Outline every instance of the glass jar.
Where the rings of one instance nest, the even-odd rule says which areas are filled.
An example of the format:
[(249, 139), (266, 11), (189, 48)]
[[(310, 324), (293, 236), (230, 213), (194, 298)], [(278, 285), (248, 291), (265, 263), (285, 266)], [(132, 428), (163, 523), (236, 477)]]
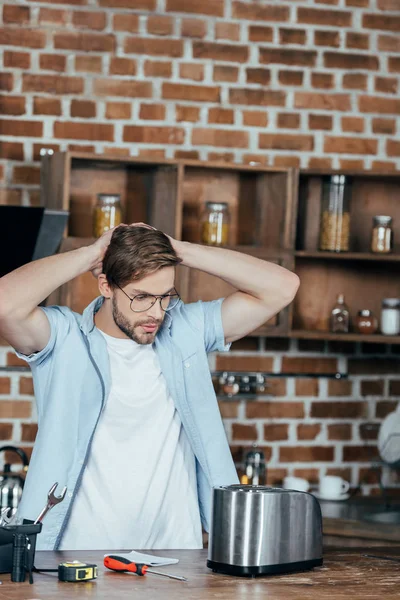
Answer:
[(93, 235), (97, 238), (107, 231), (120, 224), (121, 222), (121, 213), (120, 194), (97, 194), (97, 202), (94, 208), (93, 217)]
[(361, 334), (373, 334), (377, 332), (378, 326), (378, 321), (373, 312), (367, 309), (359, 310), (354, 321), (354, 327), (357, 332)]
[(228, 246), (229, 238), (230, 216), (228, 203), (207, 202), (202, 216), (201, 225), (201, 239), (204, 244), (215, 246)]
[(382, 300), (381, 319), (381, 326), (380, 326), (382, 334), (387, 335), (398, 335), (400, 332), (400, 298), (387, 298)]
[(330, 331), (334, 333), (348, 333), (350, 325), (350, 313), (348, 308), (345, 303), (343, 294), (339, 294), (336, 303), (332, 309), (330, 317)]
[(321, 214), (320, 237), (320, 250), (340, 252), (349, 250), (350, 230), (350, 210), (351, 188), (351, 181), (347, 176), (341, 175), (331, 175), (333, 176), (323, 177)]
[(261, 450), (257, 448), (256, 444), (253, 444), (253, 450), (247, 453), (245, 460), (245, 471), (246, 483), (250, 485), (266, 485), (266, 466), (265, 455)]
[(374, 217), (373, 218), (373, 224), (371, 240), (371, 251), (374, 253), (386, 254), (391, 252), (393, 247), (392, 217), (388, 216), (379, 215)]

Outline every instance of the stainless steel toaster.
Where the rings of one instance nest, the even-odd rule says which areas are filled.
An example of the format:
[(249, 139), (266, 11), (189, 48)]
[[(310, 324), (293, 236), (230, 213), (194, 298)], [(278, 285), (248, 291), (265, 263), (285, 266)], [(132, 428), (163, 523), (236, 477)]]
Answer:
[(223, 572), (228, 574), (254, 576), (264, 574), (286, 573), (313, 568), (322, 565), (322, 518), (319, 504), (315, 497), (308, 493), (264, 486), (237, 485), (213, 487), (212, 509), (207, 566), (215, 572)]

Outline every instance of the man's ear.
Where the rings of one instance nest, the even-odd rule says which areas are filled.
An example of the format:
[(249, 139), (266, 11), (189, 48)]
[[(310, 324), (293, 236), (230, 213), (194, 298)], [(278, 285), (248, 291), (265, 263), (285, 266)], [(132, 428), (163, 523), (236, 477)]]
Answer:
[(112, 296), (112, 290), (107, 280), (106, 276), (102, 273), (98, 276), (98, 287), (101, 295), (106, 298), (111, 298)]

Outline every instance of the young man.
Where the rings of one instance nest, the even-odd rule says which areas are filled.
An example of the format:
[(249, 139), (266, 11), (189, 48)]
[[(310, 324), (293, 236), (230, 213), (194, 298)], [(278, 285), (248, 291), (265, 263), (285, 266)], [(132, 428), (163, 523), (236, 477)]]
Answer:
[[(56, 481), (68, 487), (67, 497), (46, 516), (38, 539), (38, 549), (153, 549), (202, 548), (202, 524), (208, 532), (212, 487), (238, 482), (216, 400), (207, 361), (207, 352), (228, 350), (229, 344), (254, 330), (292, 301), (299, 284), (297, 276), (277, 265), (236, 252), (177, 241), (143, 224), (136, 224), (109, 231), (90, 246), (32, 262), (0, 279), (0, 333), (32, 367), (39, 427), (18, 515), (34, 520), (45, 503), (50, 486)], [(175, 288), (175, 266), (180, 263), (225, 279), (238, 290), (227, 298), (211, 302), (182, 303)], [(89, 270), (97, 277), (101, 296), (92, 302), (81, 316), (64, 307), (37, 307), (54, 289)]]

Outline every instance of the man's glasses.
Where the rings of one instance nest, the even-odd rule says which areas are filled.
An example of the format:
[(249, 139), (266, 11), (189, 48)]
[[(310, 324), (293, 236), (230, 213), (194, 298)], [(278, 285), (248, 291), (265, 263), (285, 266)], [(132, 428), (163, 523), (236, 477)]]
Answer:
[(180, 302), (180, 295), (176, 292), (163, 295), (155, 295), (142, 293), (131, 297), (115, 282), (113, 283), (127, 296), (130, 301), (130, 309), (134, 312), (144, 312), (150, 309), (156, 302), (159, 298), (161, 309), (166, 312), (171, 310)]

